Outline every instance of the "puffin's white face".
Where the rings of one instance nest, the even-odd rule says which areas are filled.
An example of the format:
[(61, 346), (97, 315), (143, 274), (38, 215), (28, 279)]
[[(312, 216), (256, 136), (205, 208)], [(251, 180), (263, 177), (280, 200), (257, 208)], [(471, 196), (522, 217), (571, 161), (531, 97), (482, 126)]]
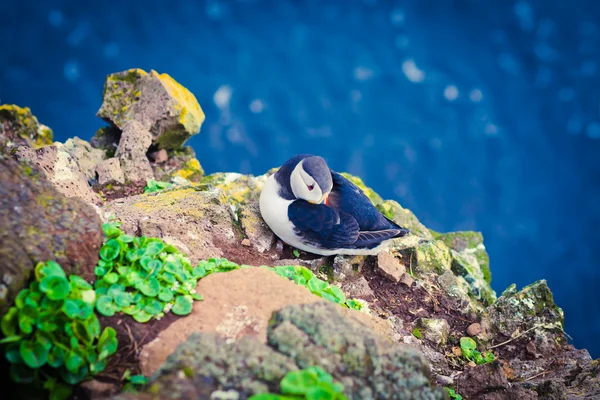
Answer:
[(314, 204), (320, 204), (324, 202), (329, 194), (329, 193), (323, 193), (322, 189), (316, 181), (304, 170), (303, 165), (304, 159), (294, 169), (291, 174), (291, 186), (294, 196), (298, 199), (302, 199)]

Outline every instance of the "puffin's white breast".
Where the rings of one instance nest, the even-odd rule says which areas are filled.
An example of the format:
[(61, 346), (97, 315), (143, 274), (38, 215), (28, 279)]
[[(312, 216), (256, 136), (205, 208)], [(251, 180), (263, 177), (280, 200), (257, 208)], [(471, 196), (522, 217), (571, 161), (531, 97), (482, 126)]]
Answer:
[(282, 198), (279, 194), (280, 187), (273, 173), (267, 180), (261, 192), (259, 204), (262, 217), (274, 233), (285, 242), (293, 246), (298, 240), (294, 232), (294, 226), (289, 219), (288, 214), (288, 208), (292, 201)]

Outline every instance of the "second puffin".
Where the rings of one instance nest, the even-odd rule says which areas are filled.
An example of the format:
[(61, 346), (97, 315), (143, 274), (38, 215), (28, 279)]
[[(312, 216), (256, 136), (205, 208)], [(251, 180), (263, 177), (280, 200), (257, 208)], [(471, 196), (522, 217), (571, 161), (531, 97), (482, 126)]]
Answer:
[(301, 250), (321, 255), (345, 254), (375, 255), (392, 239), (404, 236), (409, 232), (381, 214), (362, 191), (358, 187), (338, 173), (330, 170), (323, 158), (306, 154), (300, 154), (289, 159), (278, 171), (268, 178), (260, 195), (260, 209), (263, 219), (278, 237), (288, 244)]

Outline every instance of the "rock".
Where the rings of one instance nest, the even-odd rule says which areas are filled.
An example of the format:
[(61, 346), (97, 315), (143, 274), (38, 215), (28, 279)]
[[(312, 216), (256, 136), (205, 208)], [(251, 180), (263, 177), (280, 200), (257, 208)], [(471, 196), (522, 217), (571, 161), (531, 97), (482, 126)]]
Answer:
[(118, 199), (108, 203), (104, 206), (103, 210), (115, 216), (121, 223), (121, 228), (128, 234), (138, 234), (153, 237), (158, 237), (178, 248), (189, 257), (194, 264), (203, 259), (223, 256), (229, 247), (238, 248), (239, 242), (234, 231), (234, 226), (228, 205), (221, 202), (219, 194), (196, 190), (189, 187), (177, 189), (167, 190)]
[(39, 167), (45, 176), (54, 186), (60, 193), (69, 198), (78, 197), (89, 203), (98, 205), (102, 204), (102, 200), (98, 194), (93, 191), (89, 184), (86, 176), (80, 171), (79, 167), (75, 161), (65, 149), (61, 143), (56, 144), (58, 145), (46, 146), (36, 150), (28, 147), (19, 147), (16, 151), (16, 156), (19, 161), (28, 162)]
[(399, 262), (396, 258), (386, 251), (381, 251), (377, 257), (377, 269), (380, 274), (395, 283), (399, 282), (402, 276), (406, 271), (405, 266)]
[(428, 340), (437, 345), (445, 345), (447, 341), (450, 331), (450, 327), (447, 321), (443, 319), (427, 318), (418, 318), (415, 323), (416, 327), (420, 332), (423, 338)]
[(115, 183), (123, 184), (125, 181), (125, 177), (122, 170), (118, 159), (113, 157), (108, 159), (104, 160), (97, 165), (95, 171), (98, 175), (98, 184), (104, 185), (110, 183)]
[(20, 146), (30, 147), (36, 149), (52, 144), (53, 137), (53, 133), (51, 129), (44, 125), (40, 124), (29, 108), (13, 105), (5, 104), (0, 106), (0, 153), (7, 151)]
[(343, 282), (347, 280), (355, 280), (357, 276), (360, 276), (365, 262), (366, 258), (365, 256), (357, 255), (353, 256), (343, 255), (336, 255), (333, 262), (333, 277), (334, 281), (339, 282)]
[(102, 382), (95, 379), (84, 381), (81, 384), (81, 388), (85, 391), (88, 396), (89, 400), (98, 400), (107, 398), (113, 396), (119, 392), (119, 387), (117, 384), (106, 382)]
[(476, 311), (480, 311), (484, 309), (484, 306), (479, 302), (469, 296), (469, 285), (463, 277), (456, 277), (453, 272), (449, 270), (436, 278), (438, 284), (444, 292), (445, 294), (454, 299), (461, 305), (460, 310), (464, 313), (468, 313), (472, 310)]
[(152, 156), (154, 162), (157, 163), (164, 163), (168, 161), (169, 159), (167, 151), (168, 150), (162, 149), (158, 151), (153, 153)]
[(244, 246), (249, 247), (251, 246), (251, 242), (250, 240), (246, 238), (247, 239), (243, 239), (241, 243)]
[(259, 253), (263, 253), (269, 250), (272, 246), (275, 240), (275, 235), (261, 217), (259, 206), (257, 201), (251, 201), (247, 204), (244, 204), (240, 206), (238, 215), (240, 220), (242, 229), (252, 245)]
[(63, 148), (57, 145), (58, 148), (62, 151), (66, 151), (76, 163), (79, 169), (85, 176), (89, 180), (96, 178), (96, 167), (105, 157), (104, 151), (92, 147), (90, 143), (77, 137), (75, 137), (66, 141)]
[(151, 142), (161, 149), (178, 149), (193, 135), (198, 133), (205, 118), (204, 114), (194, 95), (167, 74), (158, 74), (155, 70), (148, 73), (140, 69), (131, 69), (126, 71), (112, 74), (107, 77), (104, 88), (103, 103), (97, 115), (124, 131), (127, 124), (131, 121), (137, 121), (144, 130), (151, 133)]
[(198, 182), (205, 175), (204, 171), (199, 162), (196, 158), (190, 158), (178, 169), (172, 173), (172, 177), (180, 177), (192, 182)]
[(491, 275), (489, 265), (489, 256), (483, 243), (483, 237), (480, 232), (466, 231), (462, 231), (436, 235), (436, 239), (443, 241), (449, 248), (460, 253), (469, 253), (474, 255), (483, 274), (485, 280), (488, 284), (491, 283)]
[(98, 252), (103, 240), (100, 220), (95, 210), (88, 204), (77, 198), (68, 199), (59, 193), (35, 166), (0, 156), (0, 234), (0, 315), (6, 311), (19, 291), (24, 287), (37, 263), (53, 260), (59, 263), (68, 274), (77, 274), (90, 281), (94, 280), (93, 270), (98, 260)]
[(464, 278), (469, 285), (469, 294), (473, 297), (480, 301), (486, 306), (491, 304), (495, 301), (496, 297), (495, 291), (491, 287), (487, 281), (479, 264), (475, 255), (468, 252), (462, 252), (460, 253), (454, 250), (451, 250), (452, 258), (452, 271), (458, 276)]
[(153, 377), (148, 388), (149, 392), (159, 398), (167, 396), (171, 399), (199, 398), (193, 388), (197, 386), (203, 388), (209, 381), (215, 389), (236, 391), (240, 399), (246, 399), (252, 394), (277, 390), (281, 379), (289, 371), (310, 366), (320, 366), (333, 375), (335, 381), (342, 383), (349, 399), (375, 398), (388, 399), (443, 399), (444, 395), (441, 389), (432, 387), (428, 379), (428, 366), (422, 355), (409, 347), (390, 343), (362, 324), (344, 315), (340, 306), (329, 302), (288, 306), (274, 313), (270, 320), (267, 335), (267, 345), (254, 338), (245, 337), (234, 342), (205, 333), (194, 334), (173, 353)]
[(566, 398), (567, 390), (563, 382), (553, 380), (549, 380), (538, 386), (537, 391), (539, 400), (562, 400)]
[(466, 332), (469, 336), (475, 336), (479, 335), (482, 331), (481, 325), (478, 323), (473, 323), (467, 327)]
[(347, 281), (341, 284), (341, 288), (348, 298), (357, 298), (365, 301), (370, 302), (376, 299), (375, 293), (373, 291), (370, 287), (367, 280), (362, 276), (361, 276), (356, 279), (352, 281)]
[(119, 158), (123, 172), (128, 181), (146, 181), (154, 178), (154, 174), (147, 157), (146, 153), (152, 142), (152, 136), (148, 130), (146, 130), (142, 124), (135, 120), (131, 120), (123, 124), (121, 138), (114, 157)]
[(103, 151), (106, 157), (113, 157), (117, 149), (120, 140), (121, 134), (121, 130), (114, 126), (109, 126), (98, 129), (94, 136), (90, 141), (90, 145), (94, 148), (99, 149)]
[(400, 283), (404, 285), (408, 288), (412, 287), (415, 281), (413, 277), (410, 274), (406, 273), (404, 274), (403, 274), (400, 280)]
[[(225, 273), (213, 274), (201, 280), (197, 287), (197, 292), (203, 295), (204, 301), (195, 303), (192, 313), (184, 318), (178, 319), (158, 335), (157, 338), (142, 348), (140, 357), (142, 370), (145, 375), (151, 375), (188, 336), (194, 332), (217, 333), (226, 340), (235, 341), (245, 336), (251, 336), (264, 343), (267, 339), (267, 326), (273, 312), (289, 305), (313, 303), (324, 301), (319, 297), (314, 295), (307, 289), (279, 276), (272, 271), (261, 268), (248, 268)], [(368, 326), (383, 337), (392, 337), (389, 327), (384, 321), (371, 318), (367, 314), (337, 306), (343, 314)]]
[(519, 399), (528, 400), (536, 400), (538, 395), (534, 392), (518, 386), (511, 387), (505, 375), (501, 364), (498, 361), (469, 368), (457, 377), (456, 385), (459, 389), (459, 393), (466, 399), (505, 400)]
[(422, 240), (413, 251), (414, 257), (416, 262), (413, 263), (413, 268), (418, 271), (424, 273), (435, 273), (439, 275), (450, 269), (452, 260), (450, 251), (442, 241), (435, 240), (431, 241)]
[(481, 323), (484, 330), (494, 337), (500, 335), (505, 338), (509, 338), (514, 334), (536, 327), (532, 333), (538, 343), (538, 351), (547, 348), (542, 343), (552, 343), (551, 349), (555, 347), (555, 337), (563, 337), (564, 313), (554, 302), (552, 294), (545, 281), (540, 280), (514, 294), (514, 288), (506, 292), (493, 304), (485, 309)]

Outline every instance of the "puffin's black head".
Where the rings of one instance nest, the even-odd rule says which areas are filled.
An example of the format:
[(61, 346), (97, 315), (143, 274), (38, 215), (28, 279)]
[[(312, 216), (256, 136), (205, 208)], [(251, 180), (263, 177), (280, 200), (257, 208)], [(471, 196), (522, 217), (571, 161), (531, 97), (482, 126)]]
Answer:
[(302, 199), (314, 204), (322, 204), (326, 199), (333, 186), (331, 172), (324, 159), (320, 157), (311, 155), (298, 155), (287, 161), (282, 167), (277, 174), (281, 184), (291, 191), (290, 196), (297, 199)]

